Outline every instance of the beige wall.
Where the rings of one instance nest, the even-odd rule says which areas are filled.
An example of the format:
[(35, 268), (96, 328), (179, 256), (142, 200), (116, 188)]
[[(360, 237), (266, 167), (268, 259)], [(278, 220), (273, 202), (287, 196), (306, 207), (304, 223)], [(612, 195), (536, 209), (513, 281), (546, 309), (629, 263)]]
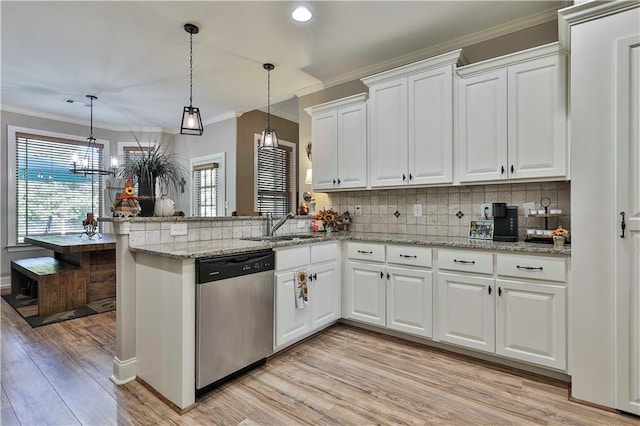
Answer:
[[(189, 171), (190, 159), (223, 153), (225, 154), (225, 196), (227, 204), (226, 215), (230, 215), (236, 208), (236, 187), (237, 118), (226, 120), (206, 125), (202, 136), (196, 136), (176, 135), (174, 145), (177, 158), (184, 164), (185, 168)], [(176, 210), (185, 212), (187, 216), (191, 216), (190, 197), (191, 181), (184, 193), (175, 199), (176, 205)]]
[[(236, 170), (236, 209), (239, 215), (254, 215), (254, 184), (255, 180), (254, 161), (254, 134), (260, 134), (266, 126), (267, 117), (266, 113), (258, 110), (254, 110), (244, 114), (237, 119), (237, 154), (238, 162)], [(271, 115), (271, 127), (277, 130), (277, 134), (279, 139), (298, 144), (299, 140), (299, 124)], [(294, 176), (299, 175), (295, 171)], [(297, 150), (300, 151), (300, 145)]]

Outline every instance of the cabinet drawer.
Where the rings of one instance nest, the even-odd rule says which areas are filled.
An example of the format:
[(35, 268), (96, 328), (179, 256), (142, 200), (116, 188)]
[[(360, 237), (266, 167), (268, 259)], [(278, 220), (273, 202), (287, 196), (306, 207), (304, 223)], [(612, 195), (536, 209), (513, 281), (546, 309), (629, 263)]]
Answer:
[(565, 259), (545, 257), (497, 254), (497, 271), (498, 275), (503, 276), (516, 277), (530, 279), (537, 279), (551, 281), (566, 282), (566, 266)]
[(397, 264), (424, 267), (428, 268), (432, 267), (432, 253), (430, 248), (415, 246), (403, 246), (387, 245), (387, 262)]
[(313, 244), (310, 246), (311, 250), (311, 263), (314, 264), (331, 261), (334, 261), (338, 259), (340, 254), (339, 244), (335, 242), (324, 244)]
[(385, 262), (385, 246), (383, 245), (370, 243), (348, 242), (348, 257), (351, 259), (356, 259), (380, 262)]
[(438, 255), (439, 269), (486, 274), (493, 274), (493, 254), (470, 251), (454, 250), (439, 250)]
[(279, 249), (275, 251), (276, 265), (276, 270), (279, 271), (300, 267), (305, 267), (309, 265), (310, 261), (310, 251), (309, 246), (303, 246), (291, 248)]

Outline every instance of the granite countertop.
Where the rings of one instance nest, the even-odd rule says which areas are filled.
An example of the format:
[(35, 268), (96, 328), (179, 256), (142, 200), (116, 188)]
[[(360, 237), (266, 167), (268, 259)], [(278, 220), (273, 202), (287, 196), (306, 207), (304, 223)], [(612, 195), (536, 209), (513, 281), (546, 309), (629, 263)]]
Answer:
[(240, 239), (227, 239), (182, 243), (147, 245), (139, 247), (129, 247), (132, 252), (143, 253), (177, 259), (201, 258), (260, 250), (264, 249), (277, 248), (337, 240), (367, 241), (376, 243), (407, 244), (422, 245), (426, 246), (512, 252), (556, 255), (562, 257), (570, 257), (572, 250), (568, 247), (556, 249), (551, 245), (521, 242), (511, 243), (507, 242), (479, 241), (470, 240), (465, 237), (445, 237), (392, 234), (350, 232), (335, 232), (329, 235), (322, 234), (315, 238), (289, 241), (252, 241)]

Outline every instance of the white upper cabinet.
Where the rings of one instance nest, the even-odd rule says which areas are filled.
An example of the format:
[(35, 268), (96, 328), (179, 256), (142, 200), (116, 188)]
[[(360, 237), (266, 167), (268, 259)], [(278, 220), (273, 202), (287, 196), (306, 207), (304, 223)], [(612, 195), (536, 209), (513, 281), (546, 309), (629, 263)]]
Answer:
[(370, 88), (369, 115), (370, 130), (369, 181), (371, 187), (384, 187), (417, 184), (432, 184), (453, 183), (453, 69), (462, 51), (459, 50), (361, 79)]
[(361, 94), (314, 106), (306, 109), (312, 118), (313, 170), (313, 190), (319, 190), (346, 189), (351, 188), (364, 188), (368, 185), (366, 180), (367, 128), (367, 94)]
[(566, 58), (561, 51), (558, 43), (554, 43), (459, 68), (457, 127), (458, 161), (458, 178), (461, 183), (513, 179), (552, 178), (567, 178), (566, 95)]

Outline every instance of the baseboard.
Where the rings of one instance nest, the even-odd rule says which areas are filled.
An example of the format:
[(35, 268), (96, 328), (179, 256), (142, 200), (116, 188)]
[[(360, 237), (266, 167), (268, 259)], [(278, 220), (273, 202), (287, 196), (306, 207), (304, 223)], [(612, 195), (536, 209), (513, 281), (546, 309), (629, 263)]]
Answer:
[(117, 385), (123, 385), (132, 381), (136, 379), (136, 372), (137, 374), (136, 363), (137, 361), (135, 357), (131, 359), (124, 361), (120, 360), (116, 357), (114, 357), (113, 364), (113, 373), (110, 380)]
[(11, 276), (9, 275), (2, 275), (4, 276), (0, 276), (0, 294), (9, 294), (11, 291)]

